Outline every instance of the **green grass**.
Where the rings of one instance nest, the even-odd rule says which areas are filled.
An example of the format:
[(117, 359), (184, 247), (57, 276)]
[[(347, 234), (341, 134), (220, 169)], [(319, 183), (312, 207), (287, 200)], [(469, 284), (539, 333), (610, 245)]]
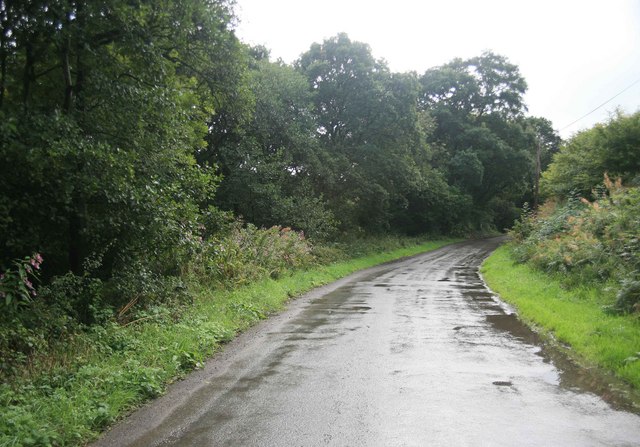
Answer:
[(505, 300), (516, 307), (520, 318), (551, 334), (560, 342), (570, 346), (572, 351), (586, 364), (596, 365), (614, 374), (629, 384), (636, 390), (640, 390), (640, 319), (634, 315), (618, 316), (609, 314), (604, 311), (604, 306), (611, 304), (611, 296), (596, 287), (565, 290), (558, 277), (551, 277), (524, 264), (515, 264), (510, 254), (508, 245), (497, 250), (484, 262), (481, 271), (488, 285)]
[(101, 431), (146, 401), (162, 394), (166, 386), (199, 366), (226, 342), (268, 315), (282, 310), (290, 299), (316, 287), (336, 280), (356, 271), (396, 259), (436, 249), (457, 240), (449, 239), (428, 242), (383, 253), (365, 256), (304, 271), (297, 271), (277, 279), (267, 279), (232, 290), (213, 289), (200, 286), (193, 286), (197, 298), (191, 307), (178, 317), (171, 310), (160, 308), (146, 320), (123, 327), (117, 323), (95, 327), (60, 346), (58, 351), (34, 360), (31, 368), (14, 383), (0, 385), (0, 446), (57, 445), (81, 445), (97, 437)]

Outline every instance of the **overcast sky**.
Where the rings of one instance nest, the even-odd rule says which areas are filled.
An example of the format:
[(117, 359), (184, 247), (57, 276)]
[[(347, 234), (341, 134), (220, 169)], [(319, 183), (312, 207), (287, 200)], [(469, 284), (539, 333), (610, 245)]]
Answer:
[[(352, 40), (368, 43), (375, 57), (386, 61), (393, 72), (415, 71), (421, 73), (429, 68), (443, 64), (456, 57), (469, 58), (489, 50), (505, 56), (519, 66), (530, 87), (525, 98), (531, 115), (549, 118), (563, 137), (607, 119), (610, 113), (618, 107), (629, 113), (640, 111), (640, 0), (535, 0), (438, 0), (237, 0), (236, 12), (240, 20), (237, 33), (241, 40), (250, 44), (262, 44), (271, 50), (272, 59), (282, 58), (287, 63), (292, 62), (314, 42), (319, 42), (340, 32), (346, 32)], [(571, 126), (567, 126), (636, 82), (634, 85), (598, 110)]]

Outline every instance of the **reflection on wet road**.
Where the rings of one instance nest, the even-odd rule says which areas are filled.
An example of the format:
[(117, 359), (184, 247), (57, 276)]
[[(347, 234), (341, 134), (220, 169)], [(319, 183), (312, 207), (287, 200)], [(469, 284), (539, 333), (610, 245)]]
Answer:
[(508, 308), (487, 291), (477, 273), (478, 264), (500, 241), (490, 240), (464, 243), (362, 273), (339, 283), (329, 292), (301, 300), (294, 308), (232, 344), (226, 353), (172, 391), (157, 404), (149, 406), (109, 433), (98, 445), (166, 446), (483, 446), (640, 446), (640, 417), (602, 400), (594, 393), (597, 382), (556, 355), (541, 348), (535, 334), (519, 323)]

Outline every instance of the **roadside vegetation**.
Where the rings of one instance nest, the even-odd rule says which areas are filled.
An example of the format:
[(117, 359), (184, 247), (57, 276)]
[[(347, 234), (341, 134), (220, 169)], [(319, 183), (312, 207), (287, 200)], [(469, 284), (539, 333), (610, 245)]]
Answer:
[(557, 148), (558, 139), (547, 120), (525, 116), (526, 83), (518, 68), (502, 56), (489, 52), (465, 60), (457, 59), (422, 73), (393, 73), (384, 61), (375, 59), (369, 46), (341, 34), (313, 44), (292, 65), (270, 59), (268, 48), (247, 46), (236, 38), (233, 0), (103, 1), (74, 0), (0, 1), (0, 369), (5, 389), (51, 351), (65, 357), (63, 345), (114, 324), (127, 327), (153, 321), (158, 312), (172, 318), (196, 300), (193, 287), (232, 288), (354, 256), (361, 241), (434, 235), (464, 236), (500, 230), (517, 218), (519, 205), (532, 195), (537, 141), (542, 140), (543, 161)]
[(526, 211), (510, 232), (511, 242), (488, 259), (482, 268), (488, 284), (506, 300), (515, 304), (524, 319), (552, 332), (558, 340), (569, 345), (585, 360), (611, 371), (640, 391), (640, 112), (627, 116), (618, 113), (608, 122), (577, 134), (562, 147), (543, 176), (542, 187), (548, 198), (539, 209)]
[[(130, 305), (96, 325), (68, 327), (64, 333), (46, 335), (49, 339), (39, 339), (40, 332), (30, 334), (36, 346), (47, 343), (48, 349), (34, 352), (23, 367), (15, 371), (10, 381), (0, 385), (0, 446), (56, 445), (81, 445), (94, 438), (105, 428), (145, 401), (161, 395), (168, 384), (197, 368), (226, 342), (242, 331), (273, 313), (282, 310), (287, 301), (313, 288), (336, 280), (358, 270), (403, 257), (434, 249), (455, 241), (451, 239), (425, 242), (419, 239), (388, 237), (324, 247), (317, 252), (297, 234), (284, 228), (264, 231), (239, 229), (223, 247), (233, 251), (235, 244), (248, 243), (246, 237), (278, 239), (258, 248), (266, 251), (253, 256), (251, 262), (237, 263), (243, 267), (233, 272), (235, 276), (221, 275), (206, 276), (208, 281), (190, 281), (181, 295), (191, 298), (180, 303), (174, 300), (140, 308)], [(51, 327), (49, 331), (60, 331), (60, 327)], [(304, 259), (306, 269), (299, 269)]]

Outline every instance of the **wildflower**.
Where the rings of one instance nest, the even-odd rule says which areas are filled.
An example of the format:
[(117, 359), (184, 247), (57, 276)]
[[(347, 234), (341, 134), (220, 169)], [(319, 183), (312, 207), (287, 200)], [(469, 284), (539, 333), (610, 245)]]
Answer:
[(41, 254), (37, 253), (35, 253), (30, 259), (29, 263), (37, 270), (39, 269), (43, 261)]

